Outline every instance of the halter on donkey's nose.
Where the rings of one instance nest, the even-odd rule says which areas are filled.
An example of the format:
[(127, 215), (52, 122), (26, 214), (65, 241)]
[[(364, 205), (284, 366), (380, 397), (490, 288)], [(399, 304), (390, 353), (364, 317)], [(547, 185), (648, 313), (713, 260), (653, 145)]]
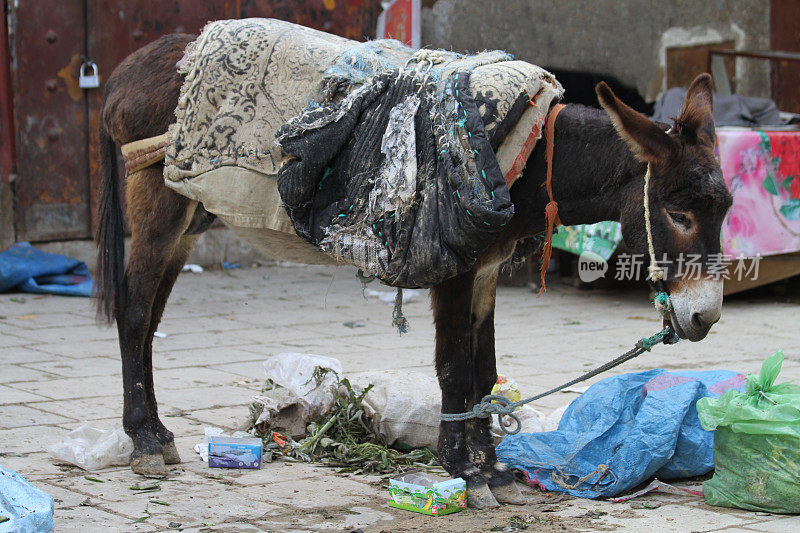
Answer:
[[(643, 199), (644, 209), (645, 224), (650, 262), (648, 269), (648, 281), (655, 288), (656, 292), (653, 303), (656, 309), (661, 315), (665, 324), (671, 324), (670, 314), (672, 310), (672, 304), (664, 282), (664, 270), (659, 266), (656, 258), (652, 234), (651, 223), (649, 195), (649, 184), (651, 173), (651, 168), (648, 162), (646, 172), (644, 178), (644, 195)], [(664, 344), (675, 344), (680, 340), (673, 328), (666, 326), (665, 328), (668, 332), (664, 339)]]

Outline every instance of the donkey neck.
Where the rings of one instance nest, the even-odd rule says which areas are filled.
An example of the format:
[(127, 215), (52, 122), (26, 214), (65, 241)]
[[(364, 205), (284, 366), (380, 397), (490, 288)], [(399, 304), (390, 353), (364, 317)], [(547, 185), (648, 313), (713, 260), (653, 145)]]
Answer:
[[(585, 224), (608, 220), (619, 220), (621, 205), (631, 188), (631, 184), (640, 181), (645, 172), (646, 165), (635, 159), (631, 151), (617, 133), (609, 117), (604, 111), (577, 105), (568, 105), (559, 113), (555, 124), (552, 187), (554, 198), (559, 206), (559, 216), (565, 225)], [(543, 183), (546, 175), (545, 144), (543, 139), (537, 145), (529, 160), (524, 176), (524, 185), (516, 192), (517, 187), (512, 188), (512, 197), (517, 211), (541, 213), (541, 217), (534, 215), (528, 224), (534, 232), (540, 224), (548, 198)]]

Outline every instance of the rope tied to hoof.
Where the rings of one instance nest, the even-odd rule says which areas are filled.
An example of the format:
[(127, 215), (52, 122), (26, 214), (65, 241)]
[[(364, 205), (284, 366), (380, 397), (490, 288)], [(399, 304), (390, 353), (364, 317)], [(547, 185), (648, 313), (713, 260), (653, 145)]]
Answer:
[[(518, 407), (545, 397), (611, 369), (652, 349), (656, 345), (663, 342), (671, 335), (671, 329), (666, 326), (663, 330), (649, 337), (640, 339), (631, 350), (612, 360), (570, 381), (537, 395), (515, 402), (504, 396), (498, 395), (487, 395), (469, 411), (461, 413), (441, 413), (441, 420), (447, 422), (463, 421), (476, 418), (489, 418), (493, 415), (497, 415), (499, 424), (504, 433), (511, 435), (519, 433), (522, 427), (521, 419), (514, 412)], [(507, 424), (502, 417), (507, 417), (511, 420)]]

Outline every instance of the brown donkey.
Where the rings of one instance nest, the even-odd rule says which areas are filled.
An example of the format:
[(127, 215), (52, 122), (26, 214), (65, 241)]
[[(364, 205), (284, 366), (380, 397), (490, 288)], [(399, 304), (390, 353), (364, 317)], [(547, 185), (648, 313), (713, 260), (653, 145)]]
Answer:
[[(131, 468), (142, 475), (166, 475), (166, 465), (180, 462), (172, 435), (159, 419), (152, 377), (152, 339), (173, 285), (197, 238), (214, 218), (199, 205), (163, 186), (162, 165), (152, 166), (127, 178), (127, 216), (132, 233), (130, 257), (124, 266), (124, 226), (116, 164), (116, 145), (162, 134), (173, 121), (182, 79), (174, 68), (193, 36), (171, 34), (128, 56), (107, 81), (100, 127), (104, 179), (100, 195), (97, 240), (99, 256), (98, 298), (101, 314), (117, 323), (122, 359), (124, 391), (123, 426), (134, 442)], [(712, 83), (709, 75), (700, 75), (691, 85), (679, 118), (672, 127), (655, 124), (622, 103), (604, 83), (596, 88), (605, 111), (568, 104), (555, 120), (552, 186), (563, 224), (579, 224), (610, 220), (621, 221), (625, 243), (635, 253), (647, 253), (643, 193), (645, 171), (650, 168), (649, 206), (656, 257), (672, 263), (680, 253), (707, 256), (720, 253), (720, 226), (732, 200), (714, 155), (715, 133), (712, 112)], [(492, 246), (484, 252), (472, 269), (432, 288), (431, 299), (436, 331), (435, 363), (442, 393), (442, 413), (457, 413), (467, 410), (489, 393), (496, 379), (494, 325), (495, 293), (498, 267), (513, 254), (517, 241), (544, 231), (547, 196), (543, 183), (546, 172), (544, 141), (532, 152), (523, 175), (510, 190), (516, 213)], [(467, 480), (469, 505), (477, 507), (523, 502), (511, 472), (497, 462), (487, 419), (440, 423), (439, 460), (451, 474)], [(704, 338), (721, 313), (722, 281), (678, 279), (671, 268), (665, 282), (674, 306), (667, 321), (679, 336), (694, 341)]]

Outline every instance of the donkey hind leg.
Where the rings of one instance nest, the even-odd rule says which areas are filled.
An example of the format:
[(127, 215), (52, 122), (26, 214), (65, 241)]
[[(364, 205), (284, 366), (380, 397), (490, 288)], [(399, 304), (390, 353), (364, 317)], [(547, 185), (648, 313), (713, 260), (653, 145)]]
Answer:
[[(476, 277), (473, 285), (471, 339), (473, 363), (473, 386), (465, 408), (469, 410), (490, 392), (497, 378), (495, 352), (494, 318), (495, 300), (498, 270), (495, 266), (489, 273)], [(469, 419), (466, 428), (466, 440), (469, 459), (479, 469), (488, 482), (489, 487), (498, 502), (520, 505), (525, 504), (526, 500), (517, 486), (513, 472), (497, 460), (491, 429), (492, 418)]]
[[(464, 412), (472, 388), (473, 364), (471, 354), (470, 321), (472, 293), (472, 273), (465, 273), (435, 286), (431, 291), (431, 296), (436, 332), (436, 343), (435, 354), (437, 375), (442, 393), (442, 413)], [(469, 459), (465, 437), (466, 425), (464, 421), (445, 422), (441, 421), (439, 429), (438, 451), (440, 464), (454, 477), (461, 477), (466, 481), (468, 505), (475, 508), (495, 507), (500, 505), (489, 488), (488, 481)]]
[(181, 237), (189, 224), (195, 203), (165, 188), (161, 182), (160, 168), (152, 167), (131, 175), (127, 182), (128, 216), (132, 229), (131, 250), (126, 272), (125, 304), (118, 310), (117, 320), (122, 358), (124, 397), (123, 427), (134, 443), (134, 451), (131, 456), (131, 467), (134, 472), (148, 476), (166, 476), (166, 468), (152, 413), (156, 413), (152, 388), (152, 367), (149, 356), (152, 339), (151, 322), (156, 295), (169, 265), (180, 245)]
[(178, 244), (167, 264), (157, 290), (152, 308), (149, 327), (144, 345), (143, 361), (146, 393), (148, 397), (148, 405), (151, 423), (157, 439), (162, 447), (162, 454), (164, 461), (167, 465), (180, 463), (181, 459), (175, 445), (173, 433), (166, 428), (159, 418), (157, 403), (154, 390), (152, 364), (152, 344), (155, 333), (159, 324), (167, 301), (175, 282), (200, 235), (194, 234), (180, 237)]

